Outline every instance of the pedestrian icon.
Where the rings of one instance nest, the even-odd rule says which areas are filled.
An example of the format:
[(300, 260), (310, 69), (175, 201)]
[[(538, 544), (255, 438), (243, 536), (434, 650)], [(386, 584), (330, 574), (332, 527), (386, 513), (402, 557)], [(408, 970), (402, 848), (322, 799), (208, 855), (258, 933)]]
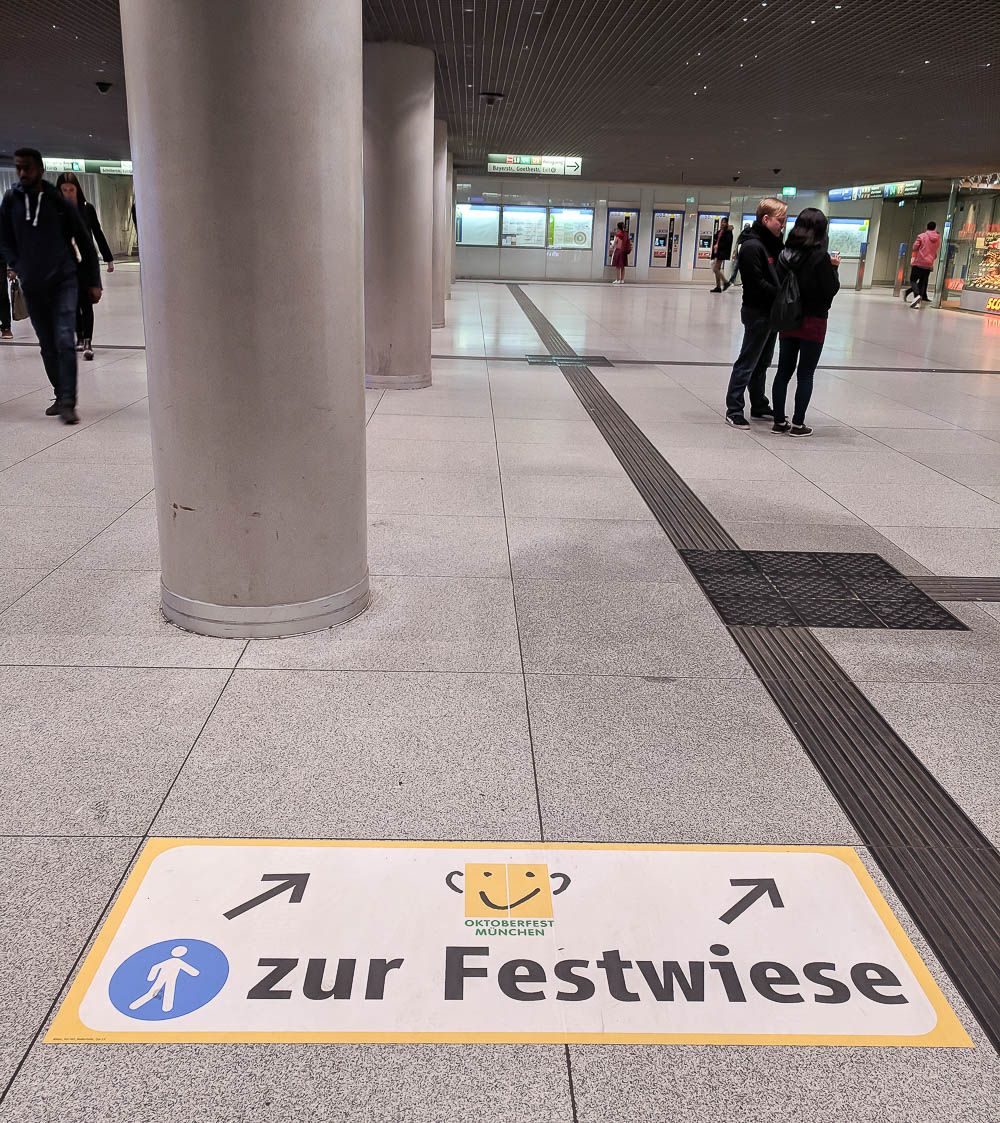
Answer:
[(198, 940), (181, 939), (160, 942), (135, 952), (116, 969), (109, 984), (109, 998), (117, 1010), (131, 1018), (153, 1021), (177, 1018), (207, 1005), (222, 989), (229, 975), (229, 963), (223, 952), (213, 944)]

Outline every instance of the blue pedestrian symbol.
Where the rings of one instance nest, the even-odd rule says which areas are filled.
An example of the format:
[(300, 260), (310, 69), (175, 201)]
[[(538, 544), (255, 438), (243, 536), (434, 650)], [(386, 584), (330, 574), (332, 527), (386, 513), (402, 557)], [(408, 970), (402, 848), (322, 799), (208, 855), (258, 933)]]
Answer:
[(212, 943), (190, 939), (175, 939), (150, 945), (133, 954), (116, 969), (109, 984), (109, 998), (117, 1010), (131, 1018), (153, 1021), (177, 1018), (203, 1007), (222, 990), (229, 973), (229, 963), (224, 953)]

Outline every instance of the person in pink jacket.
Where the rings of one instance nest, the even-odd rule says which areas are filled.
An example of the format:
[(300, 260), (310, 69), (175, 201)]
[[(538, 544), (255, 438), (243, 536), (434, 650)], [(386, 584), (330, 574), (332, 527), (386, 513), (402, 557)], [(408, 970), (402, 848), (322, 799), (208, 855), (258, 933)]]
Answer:
[(927, 229), (917, 237), (914, 243), (911, 272), (909, 286), (904, 295), (904, 299), (914, 296), (910, 307), (917, 308), (922, 301), (928, 301), (927, 290), (927, 283), (938, 253), (942, 237), (936, 232), (936, 223), (932, 221), (927, 224)]

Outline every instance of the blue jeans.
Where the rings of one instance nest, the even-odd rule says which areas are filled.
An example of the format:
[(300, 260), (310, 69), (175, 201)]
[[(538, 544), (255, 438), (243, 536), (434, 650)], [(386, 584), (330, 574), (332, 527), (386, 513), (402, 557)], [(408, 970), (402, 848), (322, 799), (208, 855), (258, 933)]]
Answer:
[(39, 342), (44, 367), (58, 402), (75, 405), (77, 392), (77, 358), (75, 348), (75, 330), (78, 301), (78, 281), (75, 275), (51, 288), (25, 295), (29, 316)]
[(779, 346), (779, 361), (772, 388), (772, 398), (775, 421), (785, 420), (785, 405), (787, 388), (793, 373), (796, 373), (796, 386), (792, 424), (804, 425), (805, 415), (813, 389), (814, 374), (823, 349), (823, 343), (792, 337), (782, 337)]
[(741, 312), (741, 319), (745, 329), (740, 353), (734, 365), (727, 393), (726, 410), (728, 417), (743, 417), (745, 406), (745, 392), (749, 388), (751, 410), (760, 412), (769, 408), (765, 387), (766, 372), (773, 356), (776, 334), (771, 328), (769, 314), (743, 305)]

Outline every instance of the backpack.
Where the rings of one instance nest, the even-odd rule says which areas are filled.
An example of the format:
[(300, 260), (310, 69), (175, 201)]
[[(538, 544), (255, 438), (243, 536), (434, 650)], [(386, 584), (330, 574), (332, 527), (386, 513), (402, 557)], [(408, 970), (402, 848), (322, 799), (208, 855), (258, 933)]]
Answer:
[(794, 270), (790, 267), (786, 267), (781, 278), (778, 291), (771, 309), (770, 318), (771, 330), (779, 332), (797, 331), (802, 325), (804, 313), (798, 278)]

